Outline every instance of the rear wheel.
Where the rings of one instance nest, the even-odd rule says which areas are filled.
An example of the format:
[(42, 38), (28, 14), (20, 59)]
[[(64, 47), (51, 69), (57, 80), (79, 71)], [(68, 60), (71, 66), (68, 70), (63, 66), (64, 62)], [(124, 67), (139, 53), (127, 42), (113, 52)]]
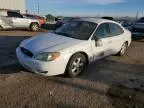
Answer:
[(38, 31), (39, 29), (39, 24), (37, 23), (32, 23), (30, 27), (31, 31)]
[(69, 77), (76, 77), (77, 76), (85, 70), (86, 66), (86, 59), (84, 55), (80, 53), (76, 53), (78, 54), (73, 55), (69, 62), (68, 63), (66, 71)]
[(123, 56), (126, 52), (128, 45), (126, 41), (122, 46), (122, 47), (118, 54), (119, 56)]

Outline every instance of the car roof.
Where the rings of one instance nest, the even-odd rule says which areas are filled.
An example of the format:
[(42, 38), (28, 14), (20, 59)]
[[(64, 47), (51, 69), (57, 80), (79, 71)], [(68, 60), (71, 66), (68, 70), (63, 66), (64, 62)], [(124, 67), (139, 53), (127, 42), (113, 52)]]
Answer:
[(83, 21), (92, 22), (97, 24), (109, 22), (112, 23), (117, 23), (114, 21), (106, 19), (94, 18), (81, 18), (77, 20), (79, 21)]

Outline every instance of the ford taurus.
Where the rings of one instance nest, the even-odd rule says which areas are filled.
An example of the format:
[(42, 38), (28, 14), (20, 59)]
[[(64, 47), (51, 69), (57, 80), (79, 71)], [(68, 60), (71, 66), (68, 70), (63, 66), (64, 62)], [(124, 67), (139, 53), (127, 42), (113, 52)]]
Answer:
[(113, 21), (108, 20), (104, 19), (84, 18), (69, 22), (65, 24), (64, 25), (53, 32), (48, 33), (33, 37), (29, 39), (24, 40), (19, 46), (16, 50), (16, 53), (19, 61), (22, 66), (31, 71), (42, 75), (49, 76), (57, 75), (62, 74), (66, 74), (71, 77), (74, 77), (78, 75), (83, 72), (86, 68), (88, 64), (94, 61), (111, 55), (115, 55), (116, 54), (121, 56), (124, 55), (131, 42), (131, 32), (122, 27), (120, 24)]

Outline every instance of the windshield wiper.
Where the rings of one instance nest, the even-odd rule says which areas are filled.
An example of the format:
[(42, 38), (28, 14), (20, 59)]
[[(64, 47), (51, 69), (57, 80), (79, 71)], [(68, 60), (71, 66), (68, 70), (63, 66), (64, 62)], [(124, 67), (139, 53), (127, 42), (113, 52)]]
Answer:
[(59, 35), (68, 36), (69, 38), (70, 35), (66, 33), (62, 32), (54, 32), (54, 33)]

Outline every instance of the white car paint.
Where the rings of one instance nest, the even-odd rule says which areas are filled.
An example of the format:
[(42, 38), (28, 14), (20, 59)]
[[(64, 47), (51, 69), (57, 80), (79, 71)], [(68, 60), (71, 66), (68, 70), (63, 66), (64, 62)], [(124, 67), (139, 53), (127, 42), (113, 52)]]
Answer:
[[(3, 17), (3, 14), (2, 16), (0, 11), (0, 27), (2, 27), (4, 30), (9, 29), (22, 29), (20, 28), (25, 29), (29, 29), (32, 23), (36, 23), (40, 26), (41, 26), (39, 21), (35, 19), (25, 17), (21, 14), (16, 12), (10, 11), (3, 11), (1, 12), (5, 13)], [(12, 15), (14, 16), (8, 16), (8, 12), (16, 13), (17, 14), (22, 16), (23, 17), (19, 17)]]
[[(131, 32), (125, 29), (119, 24), (113, 21), (101, 19), (92, 19), (87, 18), (85, 19), (81, 19), (81, 21), (86, 21), (96, 23), (98, 24), (98, 26), (103, 23), (110, 22), (117, 24), (123, 29), (124, 33), (118, 36), (101, 39), (98, 42), (98, 44), (100, 44), (99, 48), (98, 45), (96, 48), (96, 41), (92, 39), (93, 33), (91, 36), (88, 40), (80, 40), (67, 37), (59, 35), (52, 33), (43, 34), (39, 36), (36, 36), (26, 40), (24, 40), (16, 50), (16, 53), (19, 61), (21, 65), (29, 70), (42, 75), (47, 76), (51, 76), (55, 75), (64, 74), (68, 62), (72, 56), (73, 55), (76, 53), (81, 52), (85, 53), (88, 57), (88, 59), (89, 63), (98, 59), (100, 59), (106, 56), (107, 56), (118, 53), (120, 50), (123, 44), (127, 41), (129, 46), (131, 42)], [(35, 55), (36, 55), (43, 52), (58, 52), (60, 53), (60, 57), (55, 60), (51, 61), (43, 61), (35, 60), (34, 57), (29, 57), (25, 55), (25, 54), (21, 52), (20, 47), (23, 47), (27, 49), (33, 53)], [(97, 56), (103, 51), (106, 53), (102, 56)], [(46, 71), (48, 72), (46, 73), (42, 73)], [(95, 32), (97, 28), (96, 28), (94, 32)]]

